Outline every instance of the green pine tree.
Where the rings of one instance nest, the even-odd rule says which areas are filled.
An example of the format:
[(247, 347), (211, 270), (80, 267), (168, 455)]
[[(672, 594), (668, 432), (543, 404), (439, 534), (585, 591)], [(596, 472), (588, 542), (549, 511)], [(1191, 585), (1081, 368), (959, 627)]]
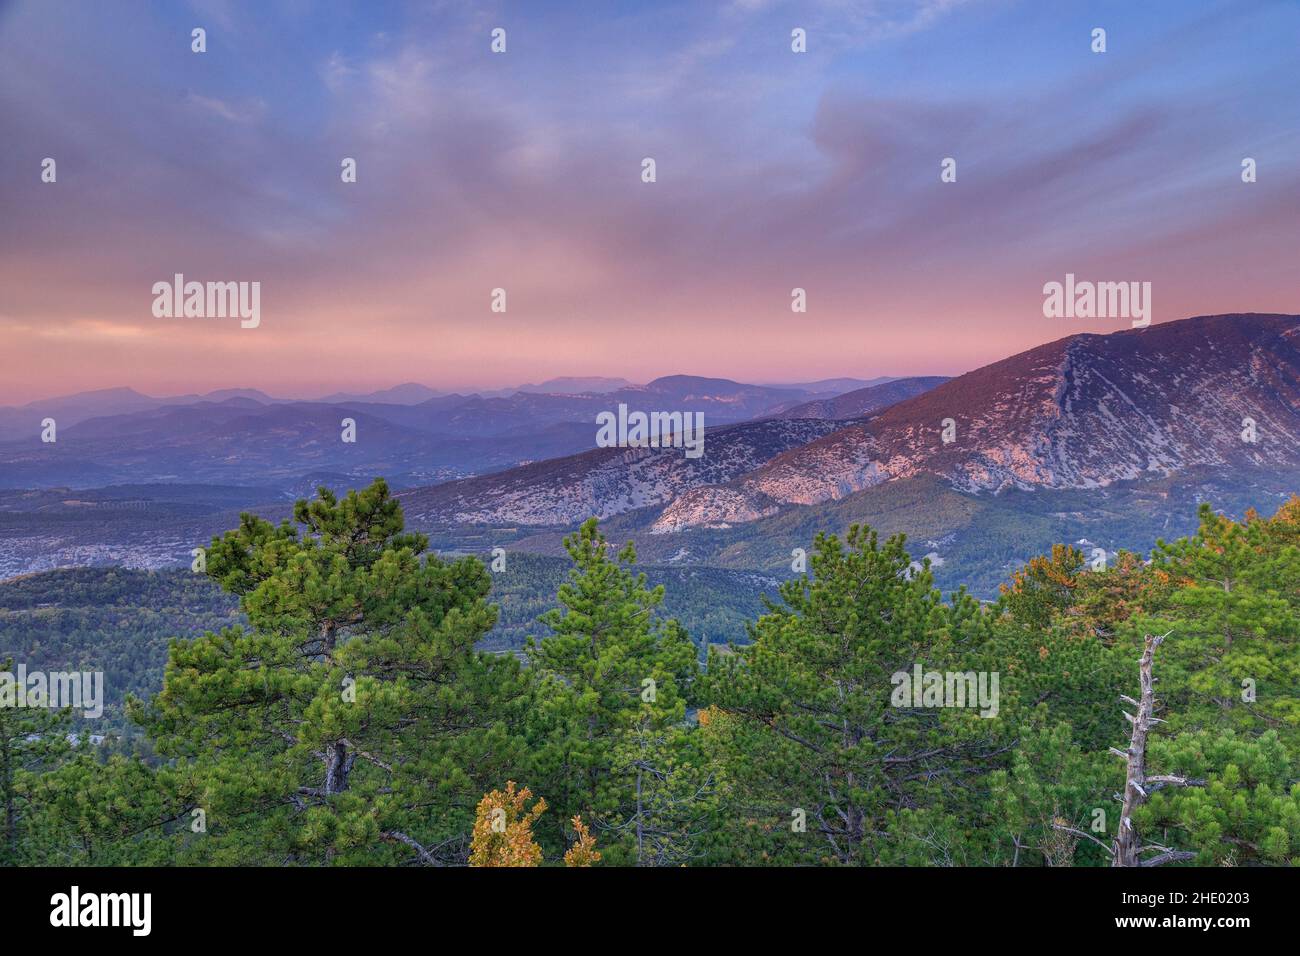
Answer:
[[(671, 751), (686, 717), (686, 706), (698, 673), (697, 652), (678, 622), (659, 616), (663, 588), (648, 588), (644, 575), (635, 571), (635, 550), (630, 542), (616, 555), (592, 518), (564, 542), (574, 566), (556, 595), (559, 606), (540, 616), (551, 635), (529, 643), (528, 658), (539, 685), (530, 732), (535, 754), (532, 777), (553, 807), (558, 827), (576, 815), (610, 829), (619, 839), (600, 838), (604, 861), (613, 864), (637, 861), (636, 840), (621, 824), (634, 801), (638, 775), (644, 786), (646, 771), (617, 749), (656, 741), (654, 749)], [(658, 753), (654, 759), (661, 770), (675, 762), (671, 754)]]
[(818, 535), (811, 560), (812, 576), (802, 576), (781, 586), (781, 599), (753, 628), (753, 645), (710, 656), (705, 685), (720, 720), (710, 719), (730, 741), (724, 757), (734, 843), (749, 843), (751, 855), (777, 862), (873, 863), (887, 851), (891, 814), (909, 808), (944, 805), (948, 794), (998, 751), (992, 730), (972, 710), (893, 705), (894, 675), (913, 668), (969, 670), (990, 636), (989, 620), (973, 599), (961, 592), (948, 604), (934, 588), (928, 565), (915, 572), (901, 534), (881, 544), (871, 529), (854, 525), (843, 543), (836, 535)]
[[(40, 806), (33, 801), (33, 789), (41, 776), (54, 770), (67, 758), (71, 749), (67, 737), (71, 725), (70, 712), (41, 706), (20, 707), (0, 701), (0, 865), (14, 865), (21, 862), (32, 862), (33, 842), (27, 824), (29, 815)], [(0, 672), (13, 675), (14, 667), (12, 658), (0, 662)]]
[(525, 692), (515, 659), (478, 654), (473, 646), (493, 625), (496, 611), (486, 603), (490, 577), (476, 558), (447, 563), (428, 553), (424, 535), (404, 533), (402, 511), (381, 479), (364, 489), (339, 499), (322, 487), (316, 501), (296, 503), (293, 521), (276, 526), (249, 514), (207, 550), (207, 573), (239, 597), (250, 625), (173, 643), (162, 690), (150, 707), (133, 701), (132, 712), (155, 734), (159, 751), (196, 780), (196, 801), (207, 817), (207, 849), (212, 860), (229, 863), (440, 863), (465, 857), (476, 802), (519, 753), (511, 728), (511, 707)]

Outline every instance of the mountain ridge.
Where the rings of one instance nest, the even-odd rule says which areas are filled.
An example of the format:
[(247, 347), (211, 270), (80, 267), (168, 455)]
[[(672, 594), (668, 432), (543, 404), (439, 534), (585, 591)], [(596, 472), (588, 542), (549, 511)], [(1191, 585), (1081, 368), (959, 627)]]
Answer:
[[(426, 502), (421, 518), (437, 522), (555, 524), (578, 520), (578, 512), (535, 503), (569, 498), (570, 487), (586, 483), (587, 492), (569, 499), (601, 517), (653, 506), (661, 509), (650, 525), (659, 534), (695, 527), (724, 527), (768, 517), (783, 508), (839, 500), (884, 482), (929, 473), (961, 492), (993, 495), (1009, 488), (1101, 489), (1120, 481), (1168, 476), (1182, 469), (1289, 468), (1300, 466), (1300, 317), (1277, 313), (1237, 313), (1192, 318), (1108, 334), (1075, 333), (946, 380), (933, 377), (898, 381), (860, 391), (917, 391), (891, 402), (856, 406), (861, 394), (841, 405), (865, 414), (852, 421), (792, 416), (830, 414), (836, 401), (800, 403), (774, 413), (773, 420), (800, 423), (807, 442), (759, 442), (766, 451), (713, 470), (696, 468), (689, 479), (674, 478), (656, 489), (629, 495), (613, 490), (605, 501), (595, 489), (619, 484), (593, 480), (588, 469), (608, 470), (607, 458), (580, 456), (483, 477), (439, 492), (412, 492), (411, 500)], [(1244, 418), (1255, 419), (1259, 438), (1253, 445), (1240, 438)], [(475, 507), (448, 507), (452, 496), (471, 494), (480, 496)], [(708, 430), (705, 458), (726, 433)], [(671, 461), (671, 449), (655, 452)], [(949, 424), (951, 441), (942, 440)]]
[[(1194, 317), (1139, 330), (1071, 335), (984, 366), (889, 407), (866, 422), (855, 423), (778, 457), (733, 484), (710, 505), (701, 490), (661, 520), (675, 527), (732, 520), (729, 512), (836, 500), (885, 481), (926, 473), (938, 475), (963, 492), (997, 492), (1008, 487), (1099, 488), (1147, 474), (1165, 476), (1186, 467), (1296, 466), (1300, 444), (1300, 317), (1269, 312)], [(1184, 366), (1161, 385), (1158, 366), (1179, 357)], [(1256, 421), (1258, 440), (1252, 444), (1240, 438), (1247, 417)], [(1174, 401), (1169, 390), (1196, 391), (1197, 413), (1185, 408), (1192, 396)], [(952, 425), (953, 441), (943, 442), (945, 422)]]

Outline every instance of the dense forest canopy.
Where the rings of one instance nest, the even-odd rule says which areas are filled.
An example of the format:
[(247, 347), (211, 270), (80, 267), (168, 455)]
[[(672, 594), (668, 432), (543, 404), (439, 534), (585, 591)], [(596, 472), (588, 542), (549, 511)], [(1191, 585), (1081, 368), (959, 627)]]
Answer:
[[(748, 627), (748, 641), (722, 646), (688, 632), (664, 587), (637, 569), (635, 548), (608, 541), (593, 518), (566, 539), (567, 569), (518, 655), (483, 644), (498, 622), (491, 571), (477, 558), (440, 559), (405, 522), (384, 481), (339, 497), (323, 489), (278, 526), (250, 514), (206, 549), (204, 575), (230, 597), (214, 597), (196, 574), (181, 603), (104, 604), (102, 655), (69, 663), (106, 670), (132, 693), (112, 717), (135, 732), (106, 747), (70, 733), (72, 715), (43, 708), (0, 707), (0, 862), (9, 864), (472, 865), (1111, 865), (1121, 825), (1141, 835), (1148, 862), (1280, 866), (1300, 861), (1300, 499), (1236, 522), (1202, 504), (1196, 534), (1100, 565), (1065, 544), (1017, 569), (994, 603), (937, 591), (928, 565), (913, 561), (904, 539), (857, 526), (810, 541), (806, 572), (784, 583)], [(202, 619), (202, 637), (170, 640), (161, 689), (146, 686), (146, 659), (186, 614)], [(1122, 794), (1133, 794), (1134, 725), (1153, 720), (1140, 748), (1148, 775), (1122, 823)], [(1152, 697), (1137, 663), (1145, 654), (1156, 677)], [(9, 603), (0, 613), (67, 612)], [(21, 645), (25, 653), (49, 638), (34, 630)], [(144, 629), (129, 615), (144, 609), (152, 616)]]

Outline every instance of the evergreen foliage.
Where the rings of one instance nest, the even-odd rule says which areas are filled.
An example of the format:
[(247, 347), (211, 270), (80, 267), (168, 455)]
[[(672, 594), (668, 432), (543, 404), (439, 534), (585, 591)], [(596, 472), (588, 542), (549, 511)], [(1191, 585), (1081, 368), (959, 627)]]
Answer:
[[(807, 573), (783, 583), (740, 641), (709, 645), (708, 660), (637, 564), (634, 548), (612, 544), (592, 518), (565, 540), (569, 566), (521, 659), (483, 647), (496, 619), (489, 572), (477, 558), (438, 559), (422, 535), (406, 532), (398, 503), (382, 480), (340, 498), (323, 489), (278, 526), (250, 514), (206, 550), (206, 573), (239, 607), (199, 597), (150, 609), (160, 618), (132, 632), (128, 594), (99, 606), (129, 623), (102, 650), (108, 667), (139, 691), (113, 719), (133, 742), (94, 746), (66, 711), (0, 705), (0, 864), (576, 865), (1110, 865), (1125, 767), (1111, 751), (1129, 739), (1121, 696), (1133, 695), (1144, 634), (1169, 634), (1155, 663), (1157, 713), (1146, 761), (1189, 785), (1157, 786), (1133, 813), (1140, 834), (1174, 861), (1210, 865), (1295, 865), (1300, 856), (1300, 502), (1235, 522), (1203, 504), (1196, 534), (1097, 566), (1065, 544), (1015, 570), (996, 602), (981, 604), (962, 590), (942, 595), (926, 562), (914, 563), (903, 539), (860, 526), (814, 538)], [(151, 694), (143, 666), (159, 622), (187, 617), (212, 624), (199, 638), (171, 640), (160, 686)], [(47, 611), (27, 581), (9, 591), (7, 615)], [(28, 654), (59, 640), (15, 628)]]

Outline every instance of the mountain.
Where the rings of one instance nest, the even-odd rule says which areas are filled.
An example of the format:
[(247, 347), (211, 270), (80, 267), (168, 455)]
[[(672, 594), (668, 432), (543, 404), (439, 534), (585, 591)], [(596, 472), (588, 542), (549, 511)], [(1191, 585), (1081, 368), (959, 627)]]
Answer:
[[(159, 400), (125, 389), (52, 400), (14, 411), (16, 426), (7, 437), (0, 430), (0, 488), (92, 487), (123, 483), (179, 482), (229, 484), (276, 483), (285, 490), (298, 490), (308, 476), (326, 474), (354, 484), (383, 473), (396, 488), (429, 484), (577, 453), (595, 446), (597, 416), (625, 404), (632, 410), (703, 413), (707, 427), (754, 419), (780, 412), (813, 396), (800, 391), (683, 375), (663, 377), (645, 385), (624, 385), (611, 392), (570, 394), (517, 392), (501, 397), (449, 394), (411, 402), (430, 390), (413, 384), (333, 403), (277, 400), (255, 390), (233, 389), (213, 394), (214, 401), (196, 395)], [(41, 442), (40, 421), (48, 415), (58, 422), (58, 442)], [(348, 445), (339, 439), (345, 417), (357, 422), (357, 442)]]
[(52, 418), (61, 426), (73, 424), (99, 414), (120, 414), (157, 407), (157, 400), (128, 388), (113, 388), (84, 392), (32, 402), (22, 406), (0, 408), (0, 440), (40, 435), (43, 419)]
[[(92, 487), (133, 482), (180, 482), (218, 484), (287, 484), (300, 475), (323, 470), (358, 476), (393, 473), (398, 481), (425, 483), (456, 476), (454, 461), (466, 444), (439, 440), (345, 406), (301, 403), (264, 405), (246, 398), (163, 406), (135, 413), (103, 416), (59, 427), (55, 443), (29, 439), (0, 444), (0, 488)], [(341, 440), (343, 418), (356, 421), (357, 442), (348, 444)], [(518, 458), (500, 464), (517, 464)]]
[(552, 378), (536, 385), (530, 384), (521, 385), (516, 391), (532, 393), (563, 394), (602, 394), (628, 387), (633, 384), (625, 379), (598, 376), (580, 377), (567, 376)]
[[(165, 398), (156, 400), (159, 405), (193, 404), (200, 402), (219, 402), (234, 398), (244, 399), (260, 404), (267, 404), (286, 403), (293, 400), (288, 399), (274, 398), (259, 390), (250, 388), (227, 388), (216, 390), (200, 395), (190, 395)], [(98, 414), (104, 414), (101, 410)]]
[[(1296, 469), (1300, 458), (1300, 317), (1273, 313), (1207, 316), (1103, 335), (1079, 333), (965, 374), (891, 407), (865, 422), (850, 425), (779, 457), (721, 489), (697, 489), (670, 505), (658, 521), (665, 530), (700, 524), (728, 523), (784, 505), (806, 505), (839, 499), (881, 483), (923, 474), (938, 476), (955, 489), (972, 493), (997, 492), (1010, 488), (1099, 489), (1127, 480), (1166, 476), (1188, 469)], [(1246, 418), (1254, 421), (1257, 441), (1243, 441)], [(945, 443), (942, 431), (949, 420), (955, 428), (954, 440)]]
[(253, 389), (224, 389), (204, 395), (193, 394), (162, 398), (148, 396), (129, 388), (109, 388), (38, 400), (16, 407), (0, 407), (0, 441), (29, 439), (40, 435), (44, 419), (53, 417), (59, 429), (97, 417), (121, 415), (147, 411), (169, 405), (187, 405), (208, 401), (217, 402), (232, 398), (244, 398), (264, 405), (280, 401)]
[[(694, 528), (726, 528), (770, 517), (783, 509), (838, 501), (885, 483), (928, 476), (956, 493), (975, 496), (1017, 490), (1089, 491), (1180, 474), (1226, 474), (1243, 484), (1248, 473), (1300, 471), (1300, 316), (1245, 314), (1200, 317), (1106, 335), (1078, 334), (1041, 346), (949, 380), (904, 379), (827, 401), (791, 404), (774, 421), (799, 426), (789, 431), (766, 429), (764, 421), (708, 432), (704, 457), (690, 463), (671, 450), (601, 450), (409, 494), (414, 514), (426, 523), (557, 525), (594, 515), (642, 514), (641, 526), (658, 535)], [(670, 376), (643, 387), (680, 400), (742, 401), (750, 385)], [(1256, 442), (1242, 441), (1246, 418), (1255, 421)], [(840, 415), (868, 418), (847, 423), (826, 417)], [(946, 424), (953, 440), (944, 442)]]
[(632, 386), (609, 394), (613, 402), (626, 402), (630, 408), (666, 411), (681, 410), (702, 411), (705, 415), (706, 426), (709, 422), (733, 422), (776, 413), (809, 397), (806, 393), (796, 389), (744, 384), (725, 379), (680, 375), (660, 377), (642, 386)]
[(861, 388), (828, 398), (815, 400), (797, 405), (782, 412), (778, 417), (785, 418), (809, 418), (839, 420), (850, 420), (868, 416), (908, 398), (912, 397), (948, 381), (948, 377), (912, 377), (889, 380), (883, 383)]
[[(906, 531), (919, 554), (933, 554), (939, 580), (992, 592), (1013, 566), (1063, 540), (1112, 551), (1189, 531), (1198, 500), (1236, 511), (1273, 508), (1300, 482), (1300, 317), (1274, 314), (1202, 316), (1138, 330), (1069, 336), (948, 380), (902, 378), (834, 397), (714, 378), (671, 376), (605, 393), (438, 396), (413, 404), (375, 402), (311, 403), (242, 397), (141, 408), (64, 424), (54, 446), (33, 439), (0, 443), (0, 490), (0, 500), (0, 576), (63, 565), (111, 562), (151, 568), (177, 564), (196, 543), (230, 526), (243, 506), (275, 515), (320, 483), (342, 491), (382, 474), (399, 490), (408, 521), (442, 550), (484, 552), (496, 546), (560, 556), (562, 535), (592, 514), (601, 517), (612, 539), (633, 539), (648, 562), (788, 574), (791, 549), (807, 546), (815, 533), (865, 521), (883, 533)], [(703, 411), (707, 430), (703, 457), (688, 460), (680, 449), (594, 449), (596, 414), (624, 404), (643, 411)], [(146, 396), (115, 389), (107, 395), (70, 396), (68, 407), (139, 405)], [(357, 443), (339, 441), (344, 417), (357, 422)]]
[(799, 390), (818, 397), (833, 396), (894, 381), (895, 377), (882, 376), (865, 380), (845, 377), (825, 379), (812, 382), (783, 384), (777, 383), (768, 383), (768, 387)]
[(325, 404), (345, 404), (355, 402), (363, 402), (404, 405), (414, 405), (449, 393), (433, 389), (418, 383), (404, 383), (393, 387), (369, 393), (335, 393), (318, 400)]
[(441, 396), (412, 406), (355, 402), (345, 406), (396, 424), (432, 435), (481, 438), (490, 436), (513, 441), (524, 436), (533, 436), (560, 425), (574, 426), (573, 435), (583, 435), (581, 444), (572, 448), (566, 431), (565, 447), (527, 457), (554, 457), (594, 445), (597, 414), (616, 410), (620, 404), (645, 411), (683, 411), (702, 412), (707, 426), (747, 420), (778, 412), (808, 397), (803, 393), (691, 376), (669, 376), (644, 385), (623, 386), (611, 392), (567, 394), (543, 392), (517, 392), (507, 396)]
[(1237, 314), (1199, 317), (1138, 330), (1070, 336), (962, 375), (856, 421), (775, 418), (769, 421), (821, 428), (812, 440), (731, 458), (726, 468), (710, 469), (709, 460), (729, 442), (749, 443), (760, 421), (709, 432), (704, 456), (689, 467), (665, 449), (651, 457), (605, 450), (403, 495), (409, 514), (440, 548), (504, 546), (546, 554), (562, 554), (563, 533), (584, 517), (599, 515), (611, 540), (632, 539), (647, 563), (724, 567), (774, 574), (788, 573), (793, 548), (806, 548), (816, 533), (865, 522), (882, 534), (905, 532), (915, 555), (929, 555), (942, 588), (966, 584), (979, 596), (992, 596), (1011, 569), (1062, 541), (1111, 554), (1194, 531), (1197, 502), (1210, 501), (1230, 514), (1273, 510), (1300, 487), (1300, 315)]
[(692, 487), (726, 482), (748, 473), (782, 453), (831, 432), (835, 423), (816, 421), (785, 421), (776, 419), (705, 430), (704, 454), (698, 459), (687, 458), (679, 448), (603, 448), (560, 459), (535, 463), (494, 475), (481, 476), (408, 492), (400, 496), (406, 515), (416, 526), (508, 523), (549, 526), (573, 524), (593, 515), (604, 517), (668, 502)]

